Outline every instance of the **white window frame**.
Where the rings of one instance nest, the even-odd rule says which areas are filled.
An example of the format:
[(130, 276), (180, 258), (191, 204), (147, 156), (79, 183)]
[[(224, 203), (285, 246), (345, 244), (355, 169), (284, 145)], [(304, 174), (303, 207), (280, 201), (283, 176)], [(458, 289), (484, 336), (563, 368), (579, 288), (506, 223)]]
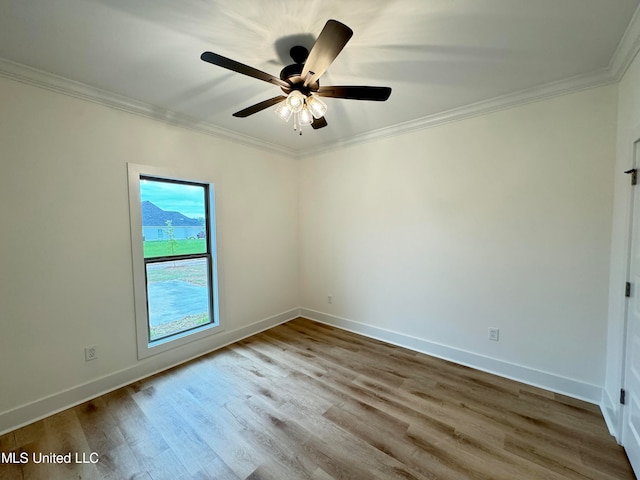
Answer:
[[(175, 169), (127, 163), (128, 177), (129, 203), (131, 234), (136, 332), (138, 359), (143, 359), (178, 347), (223, 331), (223, 324), (220, 314), (220, 301), (218, 293), (218, 272), (219, 268), (217, 251), (216, 232), (215, 192), (213, 183), (183, 171)], [(149, 341), (146, 276), (142, 232), (142, 221), (140, 187), (140, 177), (152, 177), (164, 180), (182, 181), (209, 185), (209, 223), (207, 227), (212, 265), (212, 282), (211, 289), (213, 322), (169, 337), (153, 341)]]

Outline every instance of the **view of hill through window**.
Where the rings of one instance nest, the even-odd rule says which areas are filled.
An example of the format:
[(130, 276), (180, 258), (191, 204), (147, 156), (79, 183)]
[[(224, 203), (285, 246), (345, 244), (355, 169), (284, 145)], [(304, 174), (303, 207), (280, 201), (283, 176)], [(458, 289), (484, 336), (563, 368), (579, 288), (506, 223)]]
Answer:
[(150, 343), (212, 322), (211, 307), (211, 266), (207, 230), (207, 186), (203, 185), (141, 177), (140, 188), (142, 223), (142, 232), (146, 272), (149, 333)]

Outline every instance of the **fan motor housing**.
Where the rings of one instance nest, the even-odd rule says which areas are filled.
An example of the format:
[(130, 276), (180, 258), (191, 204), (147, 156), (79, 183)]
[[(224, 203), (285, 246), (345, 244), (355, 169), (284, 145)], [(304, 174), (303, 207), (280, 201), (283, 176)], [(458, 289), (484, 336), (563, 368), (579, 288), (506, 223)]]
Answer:
[(280, 78), (290, 84), (292, 90), (298, 90), (307, 95), (318, 90), (319, 86), (319, 80), (306, 87), (304, 85), (304, 80), (301, 75), (304, 68), (304, 63), (306, 60), (309, 52), (305, 47), (297, 45), (291, 48), (290, 51), (290, 55), (295, 63), (284, 67), (280, 73)]
[(300, 77), (304, 66), (304, 64), (299, 64), (297, 63), (286, 66), (281, 70), (280, 74), (280, 78), (285, 81), (289, 80), (293, 77)]

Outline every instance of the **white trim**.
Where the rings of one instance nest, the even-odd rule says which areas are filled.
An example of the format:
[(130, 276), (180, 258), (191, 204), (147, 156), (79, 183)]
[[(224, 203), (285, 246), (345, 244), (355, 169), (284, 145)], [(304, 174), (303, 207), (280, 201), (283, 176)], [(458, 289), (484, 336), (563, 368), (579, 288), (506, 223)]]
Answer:
[(291, 149), (222, 128), (207, 122), (202, 121), (168, 110), (163, 110), (146, 103), (107, 91), (51, 73), (40, 70), (5, 59), (0, 58), (0, 76), (5, 77), (23, 83), (95, 103), (181, 127), (233, 141), (237, 143), (262, 149), (289, 156), (293, 156), (295, 152)]
[(14, 430), (107, 393), (214, 351), (248, 337), (269, 329), (298, 317), (300, 313), (298, 307), (233, 330), (229, 330), (203, 340), (194, 342), (161, 355), (157, 355), (128, 368), (104, 376), (0, 413), (0, 436)]
[(640, 50), (640, 4), (636, 10), (628, 26), (611, 59), (608, 69), (613, 77), (618, 81), (622, 78)]
[[(632, 409), (636, 393), (632, 388), (634, 383), (630, 380), (634, 375), (634, 360), (636, 356), (632, 344), (635, 338), (629, 334), (633, 332), (634, 323), (637, 319), (631, 303), (626, 298), (624, 312), (622, 344), (622, 388), (626, 390), (627, 396), (625, 403), (627, 407), (620, 407), (619, 422), (620, 428), (618, 432), (620, 443), (624, 446), (633, 469), (637, 472), (639, 456), (638, 444), (632, 431), (635, 430), (632, 420)], [(626, 280), (632, 283), (632, 288), (638, 288), (634, 281), (637, 274), (635, 266), (635, 252), (637, 248), (638, 236), (638, 215), (640, 214), (637, 210), (639, 193), (635, 187), (630, 187), (629, 203), (628, 246), (626, 253)], [(632, 136), (633, 143), (626, 143), (631, 150), (622, 150), (630, 154), (632, 168), (638, 168), (640, 161), (640, 137), (634, 128), (635, 135)], [(633, 298), (638, 293), (632, 293)]]
[(231, 344), (299, 317), (303, 317), (362, 335), (477, 369), (600, 405), (609, 429), (615, 436), (610, 415), (612, 400), (605, 395), (600, 387), (473, 353), (347, 319), (304, 308), (296, 308), (236, 329), (227, 331), (200, 341), (194, 342), (162, 355), (152, 357), (129, 368), (102, 377), (0, 413), (0, 435), (4, 434), (127, 385), (212, 352)]
[[(167, 110), (162, 111), (151, 105), (93, 87), (50, 73), (0, 58), (0, 75), (10, 79), (150, 118), (230, 140), (238, 143), (263, 149), (296, 158), (337, 149), (374, 140), (403, 134), (451, 122), (545, 99), (567, 94), (616, 82), (618, 79), (609, 68), (541, 85), (511, 94), (489, 99), (359, 135), (309, 149), (295, 150), (241, 134)], [(635, 27), (627, 30), (628, 38), (616, 51), (621, 57), (631, 55), (627, 51), (627, 43), (631, 49), (640, 45), (640, 34)], [(634, 44), (633, 35), (638, 35)]]
[(619, 232), (619, 242), (612, 246), (612, 252), (610, 262), (610, 274), (608, 324), (616, 327), (619, 340), (617, 345), (608, 344), (606, 362), (612, 362), (612, 355), (619, 355), (619, 371), (611, 372), (611, 376), (615, 378), (611, 385), (604, 384), (601, 406), (605, 420), (610, 431), (617, 441), (622, 444), (625, 425), (625, 408), (615, 399), (621, 388), (625, 388), (626, 380), (627, 348), (627, 338), (629, 307), (624, 291), (625, 282), (629, 281), (634, 217), (633, 205), (635, 192), (628, 178), (622, 172), (637, 167), (637, 160), (635, 150), (636, 143), (640, 142), (640, 124), (619, 131), (617, 147), (616, 175), (623, 175), (624, 181), (616, 182), (616, 196), (620, 198), (615, 208), (624, 209), (621, 213), (622, 222), (613, 225), (612, 236), (614, 240)]
[(616, 438), (616, 440), (620, 445), (622, 440), (621, 436), (621, 432), (618, 427), (620, 424), (619, 414), (621, 411), (617, 403), (610, 396), (607, 391), (603, 389), (603, 393), (600, 406), (603, 417), (611, 435)]
[(557, 81), (544, 84), (518, 92), (489, 99), (423, 117), (342, 140), (328, 146), (322, 146), (299, 152), (302, 157), (339, 149), (349, 146), (426, 129), (472, 117), (499, 111), (555, 97), (569, 94), (614, 83), (617, 81), (607, 68), (602, 70)]
[(600, 404), (602, 397), (602, 387), (524, 366), (485, 356), (444, 345), (401, 333), (361, 323), (356, 321), (327, 314), (310, 309), (302, 308), (299, 313), (303, 317), (362, 335), (450, 361), (479, 370), (582, 400), (595, 404)]
[[(135, 316), (138, 359), (143, 359), (152, 355), (158, 354), (208, 336), (218, 334), (224, 330), (224, 319), (221, 314), (220, 299), (218, 288), (219, 284), (219, 257), (217, 253), (217, 219), (215, 203), (215, 185), (211, 179), (205, 179), (200, 175), (192, 175), (180, 168), (167, 168), (127, 163), (129, 194), (130, 224), (134, 286)], [(209, 232), (210, 250), (212, 266), (212, 283), (210, 291), (212, 297), (212, 312), (213, 324), (207, 325), (158, 341), (150, 342), (148, 332), (147, 290), (143, 244), (141, 233), (142, 224), (140, 202), (140, 180), (143, 175), (161, 179), (185, 181), (202, 184), (208, 184), (209, 192), (209, 219), (211, 223), (206, 227)]]

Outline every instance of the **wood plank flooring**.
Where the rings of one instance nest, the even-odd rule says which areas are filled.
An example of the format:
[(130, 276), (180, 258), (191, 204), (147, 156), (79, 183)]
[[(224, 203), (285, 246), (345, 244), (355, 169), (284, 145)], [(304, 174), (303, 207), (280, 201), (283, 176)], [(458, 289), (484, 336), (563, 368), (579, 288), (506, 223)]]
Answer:
[[(531, 387), (303, 319), (297, 319), (175, 368), (118, 390), (0, 437), (0, 452), (30, 455), (28, 463), (0, 463), (0, 479), (171, 479), (271, 479), (275, 480), (384, 479), (427, 479), (448, 480), (479, 479), (530, 480), (592, 479), (597, 480), (634, 479), (624, 452), (610, 436), (597, 406)], [(88, 463), (34, 463), (32, 454), (70, 453), (86, 457)], [(91, 462), (91, 452), (99, 454), (98, 464)]]

